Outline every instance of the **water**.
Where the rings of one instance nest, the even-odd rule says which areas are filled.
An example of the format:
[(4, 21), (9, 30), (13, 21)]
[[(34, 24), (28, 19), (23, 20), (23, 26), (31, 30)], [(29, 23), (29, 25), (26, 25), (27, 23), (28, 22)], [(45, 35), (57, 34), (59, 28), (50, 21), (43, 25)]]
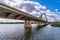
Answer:
[(36, 25), (37, 24), (32, 24), (32, 28), (24, 28), (24, 24), (0, 24), (0, 40), (60, 40), (60, 27), (54, 27), (50, 25), (48, 25), (44, 27), (38, 29)]

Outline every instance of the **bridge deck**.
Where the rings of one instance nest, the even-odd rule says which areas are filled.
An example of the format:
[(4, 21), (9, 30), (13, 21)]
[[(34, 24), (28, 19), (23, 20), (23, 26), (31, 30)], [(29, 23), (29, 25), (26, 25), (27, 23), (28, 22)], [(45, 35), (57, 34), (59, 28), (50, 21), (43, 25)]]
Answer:
[(34, 16), (22, 11), (15, 8), (13, 8), (7, 5), (0, 3), (0, 17), (3, 18), (13, 19), (24, 20), (29, 20), (34, 21), (38, 21), (47, 22), (45, 21), (44, 21), (39, 18)]

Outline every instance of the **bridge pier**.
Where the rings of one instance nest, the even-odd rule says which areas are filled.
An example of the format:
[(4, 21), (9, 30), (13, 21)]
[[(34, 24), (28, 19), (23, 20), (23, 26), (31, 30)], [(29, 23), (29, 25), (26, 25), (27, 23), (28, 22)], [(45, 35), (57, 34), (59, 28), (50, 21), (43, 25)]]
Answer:
[(24, 27), (27, 28), (32, 28), (31, 21), (25, 20)]

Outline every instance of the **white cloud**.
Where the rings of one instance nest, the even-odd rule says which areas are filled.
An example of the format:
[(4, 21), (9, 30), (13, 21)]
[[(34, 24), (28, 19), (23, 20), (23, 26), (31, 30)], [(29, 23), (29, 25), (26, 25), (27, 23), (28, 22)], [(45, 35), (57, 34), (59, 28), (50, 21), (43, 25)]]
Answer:
[[(45, 13), (47, 16), (48, 21), (52, 22), (55, 21), (60, 21), (60, 15), (57, 14), (60, 14), (60, 12), (54, 13), (56, 12), (52, 12), (49, 10), (45, 10), (47, 11), (40, 11), (41, 13)], [(42, 19), (45, 20), (46, 20), (45, 16), (43, 16)]]
[(47, 17), (49, 21), (59, 21), (60, 19), (60, 17), (57, 13), (56, 15), (54, 11), (54, 13), (52, 12), (48, 13), (46, 13)]
[(59, 9), (55, 9), (56, 13), (58, 10)]
[[(40, 3), (28, 0), (1, 0), (0, 2), (2, 2), (6, 4), (10, 6), (17, 7), (15, 8), (21, 9), (26, 12), (30, 12), (29, 13), (36, 9), (41, 10), (39, 9), (44, 10), (46, 9), (46, 7), (41, 5)], [(3, 1), (4, 1), (5, 2), (3, 2)]]
[(40, 9), (44, 11), (48, 8), (44, 7), (46, 6), (42, 6)]
[[(32, 1), (26, 0), (0, 0), (0, 2), (6, 3), (8, 5), (15, 7), (20, 10), (21, 9), (26, 12), (28, 12), (32, 14), (33, 15), (38, 16), (42, 14), (40, 13), (45, 13), (46, 14), (49, 21), (57, 21), (58, 20), (59, 21), (60, 20), (60, 16), (56, 14), (51, 12), (50, 10), (46, 10), (47, 8), (46, 7), (41, 5), (40, 3)], [(35, 11), (33, 10), (39, 10), (39, 12)], [(55, 9), (56, 11), (58, 10), (56, 9)], [(43, 18), (44, 20), (44, 17)]]
[(38, 9), (37, 7), (41, 6), (40, 5), (38, 2), (28, 1), (24, 1), (24, 3), (20, 3), (22, 4), (18, 5), (19, 7), (20, 8), (26, 11), (27, 12), (31, 13), (33, 10)]
[(48, 13), (52, 12), (50, 10), (46, 10), (47, 14)]
[[(17, 8), (19, 7), (19, 9), (21, 9), (27, 12), (31, 12), (36, 9), (40, 10), (40, 9), (43, 10), (46, 9), (46, 7), (41, 5), (40, 3), (37, 2), (34, 2), (34, 1), (29, 1), (29, 0), (3, 0), (3, 1), (0, 1), (0, 2), (2, 2), (10, 6), (16, 7)], [(4, 1), (4, 2), (3, 1)]]

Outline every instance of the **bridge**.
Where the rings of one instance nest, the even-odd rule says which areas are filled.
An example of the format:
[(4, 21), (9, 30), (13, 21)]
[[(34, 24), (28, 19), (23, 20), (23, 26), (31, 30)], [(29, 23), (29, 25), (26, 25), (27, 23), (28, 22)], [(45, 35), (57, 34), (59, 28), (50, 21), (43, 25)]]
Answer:
[(46, 25), (48, 23), (47, 18), (46, 19), (46, 21), (45, 21), (41, 19), (43, 15), (45, 15), (45, 17), (47, 16), (45, 14), (39, 15), (41, 16), (39, 17), (37, 17), (27, 13), (17, 9), (9, 6), (5, 4), (1, 3), (0, 4), (0, 18), (4, 18), (11, 19), (20, 20), (24, 20), (25, 22), (25, 27), (31, 27), (31, 21), (33, 21), (37, 22), (38, 25)]

